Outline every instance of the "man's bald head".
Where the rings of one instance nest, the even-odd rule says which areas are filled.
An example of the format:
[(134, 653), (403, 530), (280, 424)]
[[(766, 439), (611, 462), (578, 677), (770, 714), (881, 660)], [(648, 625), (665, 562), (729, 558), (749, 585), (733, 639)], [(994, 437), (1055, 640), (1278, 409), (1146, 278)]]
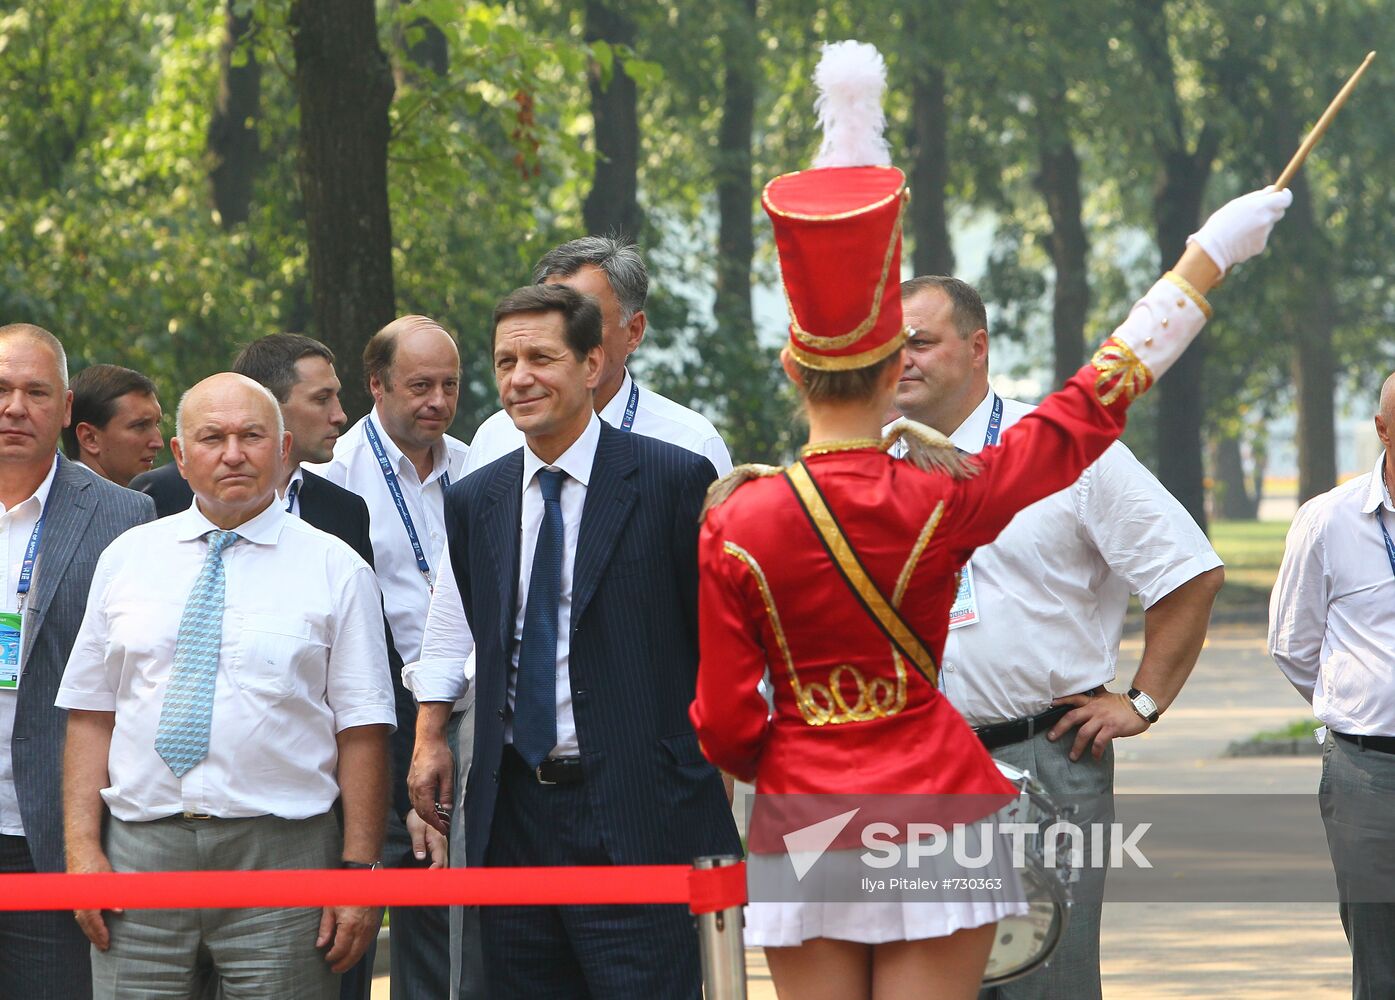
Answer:
[(397, 446), (416, 463), (429, 468), (428, 459), (454, 418), (458, 400), (460, 361), (455, 338), (433, 319), (418, 315), (407, 315), (391, 322), (371, 338), (363, 354), (365, 381), (374, 401), (377, 418)]
[(1395, 427), (1395, 373), (1392, 373), (1384, 382), (1379, 399), (1378, 412), (1388, 427)]
[(244, 399), (254, 407), (268, 407), (263, 416), (269, 427), (274, 427), (277, 440), (284, 436), (285, 430), (280, 407), (274, 395), (258, 382), (238, 373), (226, 372), (209, 376), (186, 391), (180, 399), (176, 413), (176, 436), (187, 445), (185, 430), (188, 425), (186, 414), (201, 415), (205, 406), (226, 403), (230, 400)]
[(189, 484), (204, 516), (221, 528), (232, 529), (264, 511), (274, 499), (290, 455), (290, 436), (285, 433), (280, 406), (269, 390), (244, 375), (223, 372), (203, 380), (183, 394), (177, 410), (177, 434), (170, 444), (180, 471)]
[(67, 389), (69, 380), (66, 353), (60, 341), (51, 333), (45, 329), (36, 325), (27, 323), (13, 323), (0, 326), (0, 342), (16, 337), (23, 337), (47, 347), (54, 357), (55, 365), (55, 373), (63, 390)]

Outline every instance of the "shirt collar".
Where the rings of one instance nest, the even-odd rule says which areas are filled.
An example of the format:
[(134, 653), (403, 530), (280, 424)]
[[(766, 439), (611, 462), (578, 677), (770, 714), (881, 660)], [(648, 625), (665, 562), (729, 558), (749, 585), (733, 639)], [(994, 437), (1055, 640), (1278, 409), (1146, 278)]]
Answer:
[(589, 485), (596, 450), (600, 435), (600, 418), (593, 412), (586, 427), (574, 443), (554, 462), (549, 465), (536, 456), (525, 440), (524, 450), (523, 487), (525, 491), (538, 472), (545, 468), (559, 469), (585, 486)]
[[(239, 536), (253, 543), (272, 545), (277, 542), (281, 529), (290, 516), (274, 498), (265, 510), (233, 529)], [(180, 541), (190, 541), (200, 538), (209, 532), (221, 529), (207, 518), (199, 508), (196, 500), (188, 509), (172, 518), (175, 523), (175, 538)]]
[(1384, 482), (1383, 472), (1386, 460), (1386, 452), (1382, 451), (1376, 462), (1372, 475), (1362, 513), (1368, 514), (1376, 512), (1379, 507), (1384, 506), (1386, 510), (1395, 513), (1395, 507)]
[[(371, 421), (388, 458), (399, 478), (408, 468), (412, 470), (412, 480), (417, 477), (414, 465), (396, 444), (378, 417), (375, 405), (364, 419)], [(423, 487), (428, 485), (449, 471), (449, 455), (443, 436), (432, 445), (432, 457), (433, 467), (431, 472), (422, 483)]]
[(38, 509), (36, 516), (41, 512), (45, 506), (55, 478), (58, 465), (58, 458), (56, 454), (47, 474), (31, 496), (6, 510), (0, 506), (0, 514), (12, 514), (24, 507), (32, 501), (36, 501)]
[(303, 465), (297, 464), (293, 472), (284, 489), (278, 490), (277, 495), (278, 500), (284, 501), (294, 484), (301, 483), (303, 489), (304, 473)]
[(996, 393), (990, 388), (982, 401), (949, 437), (951, 442), (959, 449), (970, 454), (977, 454), (983, 449)]
[(621, 426), (634, 383), (626, 367), (624, 377), (620, 386), (614, 395), (600, 411), (600, 416), (610, 425), (617, 428)]

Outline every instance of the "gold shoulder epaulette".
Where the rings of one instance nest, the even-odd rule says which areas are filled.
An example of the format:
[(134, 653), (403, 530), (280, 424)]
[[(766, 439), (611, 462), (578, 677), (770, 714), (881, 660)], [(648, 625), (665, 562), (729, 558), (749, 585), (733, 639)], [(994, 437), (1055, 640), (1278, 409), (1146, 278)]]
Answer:
[(729, 473), (715, 481), (709, 486), (703, 507), (701, 516), (704, 520), (707, 512), (725, 502), (740, 486), (754, 479), (779, 475), (784, 471), (781, 467), (752, 463), (737, 466)]
[(905, 459), (923, 471), (944, 473), (955, 479), (965, 479), (977, 473), (978, 467), (972, 457), (960, 452), (947, 437), (930, 427), (902, 417), (882, 439), (880, 446), (883, 451), (888, 451), (899, 441), (904, 443), (906, 450)]

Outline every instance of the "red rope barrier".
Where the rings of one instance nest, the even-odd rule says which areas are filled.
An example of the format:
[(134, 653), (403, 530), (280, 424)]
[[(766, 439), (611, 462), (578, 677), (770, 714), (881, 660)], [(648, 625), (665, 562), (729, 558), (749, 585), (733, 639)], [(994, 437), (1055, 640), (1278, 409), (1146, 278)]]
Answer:
[(384, 905), (407, 906), (462, 905), (688, 904), (693, 913), (713, 912), (746, 902), (745, 863), (702, 871), (683, 865), (527, 868), (248, 871), (0, 875), (0, 910), (149, 909), (270, 907), (320, 907), (328, 905)]

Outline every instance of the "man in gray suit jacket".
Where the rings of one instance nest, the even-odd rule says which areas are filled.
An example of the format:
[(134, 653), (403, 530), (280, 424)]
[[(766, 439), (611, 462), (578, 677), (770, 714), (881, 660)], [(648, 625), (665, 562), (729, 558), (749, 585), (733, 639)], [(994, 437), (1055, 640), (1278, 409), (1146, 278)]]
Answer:
[[(44, 329), (27, 324), (0, 325), (0, 575), (0, 818), (0, 873), (64, 871), (64, 853), (60, 790), (66, 712), (54, 706), (56, 692), (84, 612), (95, 562), (110, 541), (130, 527), (155, 518), (151, 498), (114, 485), (57, 455), (58, 438), (71, 413), (66, 358), (60, 342)], [(84, 1000), (91, 995), (89, 944), (68, 911), (0, 913), (0, 1000)]]

